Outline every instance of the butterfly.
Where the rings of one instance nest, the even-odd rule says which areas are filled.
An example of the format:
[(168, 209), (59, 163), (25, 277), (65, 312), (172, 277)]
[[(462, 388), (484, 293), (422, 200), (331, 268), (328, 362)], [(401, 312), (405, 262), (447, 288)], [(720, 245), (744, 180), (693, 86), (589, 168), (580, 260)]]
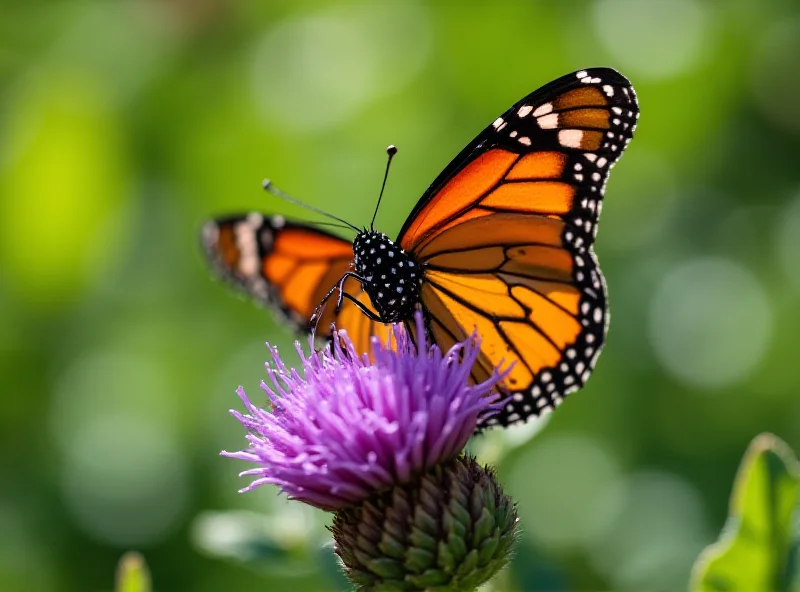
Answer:
[[(204, 251), (218, 274), (243, 288), (249, 295), (279, 311), (297, 330), (308, 330), (312, 315), (321, 335), (330, 337), (330, 325), (345, 329), (359, 350), (367, 352), (372, 335), (386, 341), (390, 323), (403, 323), (414, 337), (413, 313), (421, 309), (429, 338), (445, 351), (477, 330), (481, 338), (481, 351), (470, 378), (477, 383), (489, 377), (498, 364), (512, 364), (502, 386), (509, 400), (500, 413), (483, 419), (480, 428), (496, 424), (506, 426), (553, 409), (588, 380), (605, 341), (609, 318), (606, 285), (593, 249), (605, 186), (611, 169), (633, 136), (639, 113), (635, 91), (625, 77), (611, 68), (592, 68), (565, 75), (523, 98), (485, 128), (439, 175), (416, 204), (395, 241), (371, 228), (358, 230), (352, 242), (308, 224), (288, 221), (282, 216), (251, 213), (211, 220), (202, 227)], [(337, 306), (319, 306), (338, 292)]]

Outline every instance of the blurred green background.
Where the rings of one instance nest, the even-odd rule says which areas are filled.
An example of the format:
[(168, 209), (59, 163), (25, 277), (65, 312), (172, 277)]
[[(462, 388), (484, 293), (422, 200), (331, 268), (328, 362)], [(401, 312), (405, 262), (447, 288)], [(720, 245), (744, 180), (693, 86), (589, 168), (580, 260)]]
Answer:
[[(0, 442), (0, 590), (109, 590), (117, 558), (130, 547), (146, 554), (158, 590), (270, 589), (291, 591), (344, 589), (329, 553), (321, 554), (326, 516), (280, 498), (269, 488), (239, 496), (241, 464), (217, 456), (245, 445), (242, 429), (229, 415), (239, 383), (254, 393), (263, 375), (267, 339), (287, 351), (293, 338), (269, 316), (210, 279), (198, 245), (198, 227), (207, 216), (256, 209), (308, 218), (305, 212), (263, 193), (259, 182), (269, 176), (284, 190), (358, 224), (368, 223), (380, 186), (387, 143), (400, 147), (377, 224), (393, 236), (428, 183), (474, 135), (520, 97), (561, 74), (589, 66), (612, 66), (631, 78), (642, 104), (638, 133), (609, 181), (597, 249), (609, 286), (612, 316), (608, 345), (588, 386), (545, 421), (491, 435), (474, 444), (482, 460), (497, 463), (502, 481), (519, 503), (524, 535), (515, 560), (498, 587), (511, 590), (682, 589), (694, 556), (720, 532), (735, 468), (751, 437), (768, 429), (800, 449), (799, 356), (800, 309), (800, 6), (792, 0), (610, 0), (466, 3), (174, 0), (49, 2), (0, 3)], [(247, 566), (217, 558), (251, 535), (261, 541)], [(225, 517), (222, 509), (253, 512)]]

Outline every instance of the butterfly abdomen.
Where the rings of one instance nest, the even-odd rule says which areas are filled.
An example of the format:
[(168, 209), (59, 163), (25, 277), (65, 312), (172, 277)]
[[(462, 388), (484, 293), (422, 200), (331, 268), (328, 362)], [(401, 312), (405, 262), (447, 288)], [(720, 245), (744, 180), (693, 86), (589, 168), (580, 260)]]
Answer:
[(353, 244), (355, 273), (363, 279), (363, 286), (370, 298), (375, 309), (384, 323), (398, 322), (410, 318), (419, 301), (422, 273), (418, 262), (409, 254), (384, 234), (373, 231), (365, 231), (358, 235)]

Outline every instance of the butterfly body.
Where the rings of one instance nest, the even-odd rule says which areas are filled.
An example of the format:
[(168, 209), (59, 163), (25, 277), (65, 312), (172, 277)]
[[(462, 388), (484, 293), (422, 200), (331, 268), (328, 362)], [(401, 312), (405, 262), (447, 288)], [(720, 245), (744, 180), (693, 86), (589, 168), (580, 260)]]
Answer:
[(202, 240), (208, 257), (222, 276), (234, 281), (252, 296), (285, 314), (299, 331), (317, 327), (319, 337), (330, 336), (331, 325), (347, 331), (359, 351), (367, 352), (372, 336), (387, 341), (389, 323), (402, 322), (414, 337), (415, 325), (408, 322), (416, 309), (422, 311), (429, 340), (446, 351), (478, 330), (482, 346), (470, 378), (475, 383), (486, 379), (499, 365), (508, 371), (502, 385), (509, 401), (500, 413), (482, 420), (481, 428), (492, 424), (509, 425), (553, 409), (588, 380), (604, 344), (609, 322), (607, 287), (593, 250), (608, 174), (633, 136), (639, 113), (635, 92), (626, 78), (610, 68), (592, 68), (565, 75), (522, 98), (481, 131), (436, 178), (412, 210), (395, 241), (372, 229), (359, 232), (352, 242), (309, 225), (289, 222), (277, 217), (246, 214), (209, 221)]
[(353, 243), (354, 260), (353, 267), (381, 322), (391, 323), (409, 320), (419, 301), (423, 276), (419, 263), (408, 253), (396, 244), (383, 233), (372, 231), (365, 231), (357, 235)]

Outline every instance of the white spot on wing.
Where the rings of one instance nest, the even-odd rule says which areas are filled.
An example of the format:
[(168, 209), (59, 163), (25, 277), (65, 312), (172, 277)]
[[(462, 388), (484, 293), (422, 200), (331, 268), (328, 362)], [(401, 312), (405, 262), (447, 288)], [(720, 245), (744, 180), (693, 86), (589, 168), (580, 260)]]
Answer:
[(247, 215), (247, 223), (252, 226), (255, 231), (255, 227), (261, 226), (263, 222), (263, 216), (256, 212), (252, 212)]
[(218, 225), (214, 222), (209, 222), (203, 225), (202, 232), (204, 244), (210, 245), (214, 245), (218, 240), (219, 234), (219, 229)]
[(533, 109), (533, 107), (529, 105), (523, 105), (518, 111), (518, 116), (522, 118), (522, 117), (526, 117)]
[(557, 113), (553, 113), (540, 117), (537, 120), (538, 125), (543, 129), (556, 129), (558, 126), (558, 119), (559, 117)]
[(234, 229), (235, 237), (237, 246), (240, 252), (238, 267), (241, 274), (247, 276), (256, 276), (260, 267), (260, 261), (258, 255), (257, 232), (258, 228), (263, 224), (263, 216), (257, 213), (250, 213), (246, 219), (236, 225)]
[(559, 130), (558, 137), (559, 143), (563, 146), (573, 148), (580, 148), (583, 135), (583, 131), (573, 129)]
[(533, 116), (537, 118), (552, 112), (553, 108), (552, 103), (545, 103), (537, 108), (533, 113)]

